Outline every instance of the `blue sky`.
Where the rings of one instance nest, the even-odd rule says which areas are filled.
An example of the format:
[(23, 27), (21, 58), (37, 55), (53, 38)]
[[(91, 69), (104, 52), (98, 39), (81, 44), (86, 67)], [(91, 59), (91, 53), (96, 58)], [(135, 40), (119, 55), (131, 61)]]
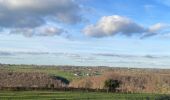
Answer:
[(0, 63), (11, 64), (33, 64), (56, 65), (71, 65), (94, 66), (129, 67), (133, 67), (140, 68), (138, 67), (163, 68), (170, 68), (170, 45), (169, 47), (170, 39), (169, 25), (170, 23), (170, 0), (36, 0), (38, 1), (30, 0), (0, 0), (0, 39)]

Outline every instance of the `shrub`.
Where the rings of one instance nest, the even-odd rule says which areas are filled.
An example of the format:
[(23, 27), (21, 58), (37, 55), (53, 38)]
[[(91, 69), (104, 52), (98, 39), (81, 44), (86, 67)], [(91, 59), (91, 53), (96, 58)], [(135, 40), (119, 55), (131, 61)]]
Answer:
[(109, 79), (105, 81), (104, 86), (107, 90), (107, 92), (112, 91), (116, 91), (116, 90), (120, 85), (121, 82), (119, 80), (115, 80)]

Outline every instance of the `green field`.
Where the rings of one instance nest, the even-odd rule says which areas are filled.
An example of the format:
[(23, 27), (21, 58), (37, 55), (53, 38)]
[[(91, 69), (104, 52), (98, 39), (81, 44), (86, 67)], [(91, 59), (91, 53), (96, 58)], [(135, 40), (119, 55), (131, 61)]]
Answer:
[(105, 93), (97, 92), (99, 93), (93, 92), (89, 92), (91, 93), (85, 92), (64, 92), (42, 91), (22, 91), (18, 92), (6, 91), (1, 91), (0, 94), (0, 100), (153, 100), (161, 95), (151, 94), (123, 94)]

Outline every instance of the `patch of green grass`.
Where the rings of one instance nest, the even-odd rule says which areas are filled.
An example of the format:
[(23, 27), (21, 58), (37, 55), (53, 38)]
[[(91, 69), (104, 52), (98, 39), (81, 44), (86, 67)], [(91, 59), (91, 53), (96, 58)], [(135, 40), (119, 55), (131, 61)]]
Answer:
[(7, 92), (1, 91), (0, 94), (0, 100), (153, 100), (161, 95), (151, 94), (121, 94), (109, 93), (93, 92), (61, 92), (45, 91), (22, 91), (18, 92), (6, 91)]

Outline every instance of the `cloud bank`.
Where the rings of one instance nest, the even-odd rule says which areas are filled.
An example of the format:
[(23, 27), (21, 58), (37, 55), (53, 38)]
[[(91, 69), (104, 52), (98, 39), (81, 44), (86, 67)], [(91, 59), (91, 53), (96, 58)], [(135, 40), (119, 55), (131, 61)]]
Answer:
[[(62, 29), (56, 28), (50, 27), (52, 28), (46, 28), (42, 30), (41, 27), (46, 25), (49, 19), (50, 20), (54, 20), (52, 21), (56, 23), (69, 24), (76, 24), (82, 21), (82, 17), (80, 13), (81, 11), (81, 7), (73, 0), (0, 0), (0, 27), (6, 29), (11, 29), (13, 30), (9, 33), (17, 32), (27, 35), (36, 33), (38, 32), (33, 32), (40, 30), (40, 34), (38, 35), (49, 36), (56, 34), (56, 33), (59, 34), (61, 33)], [(38, 27), (39, 29), (36, 28)], [(47, 32), (49, 33), (44, 33)]]
[(77, 4), (72, 0), (0, 0), (0, 26), (3, 27), (34, 27), (39, 26), (45, 23), (46, 22), (45, 18), (48, 17), (54, 18), (55, 19), (64, 23), (70, 23), (74, 24), (80, 21), (81, 21), (81, 17), (79, 14), (80, 6)]
[(155, 35), (162, 30), (168, 26), (165, 24), (163, 24), (159, 23), (152, 26), (148, 28), (146, 28), (137, 23), (126, 17), (121, 16), (117, 15), (112, 15), (114, 16), (105, 16), (100, 19), (96, 24), (89, 25), (84, 28), (83, 32), (88, 36), (99, 38), (103, 37), (107, 37), (117, 35), (119, 34), (127, 36), (139, 35), (142, 39), (143, 38)]
[[(47, 26), (48, 23), (49, 25), (49, 21), (53, 22), (55, 25), (59, 23), (61, 24), (68, 25), (73, 25), (81, 22), (84, 20), (82, 16), (82, 8), (77, 2), (76, 4), (76, 0), (0, 0), (0, 28), (9, 30), (10, 35), (11, 34), (21, 34), (27, 37), (38, 36), (52, 36), (61, 35), (66, 32), (66, 30), (60, 27), (56, 26)], [(96, 37), (96, 38), (107, 37), (117, 35), (134, 36), (140, 36), (140, 38), (145, 38), (157, 35), (158, 34), (168, 26), (169, 25), (158, 23), (149, 27), (145, 27), (126, 17), (121, 16), (117, 15), (112, 15), (114, 16), (105, 16), (100, 19), (96, 24), (89, 25), (84, 28), (83, 31), (87, 36)]]

